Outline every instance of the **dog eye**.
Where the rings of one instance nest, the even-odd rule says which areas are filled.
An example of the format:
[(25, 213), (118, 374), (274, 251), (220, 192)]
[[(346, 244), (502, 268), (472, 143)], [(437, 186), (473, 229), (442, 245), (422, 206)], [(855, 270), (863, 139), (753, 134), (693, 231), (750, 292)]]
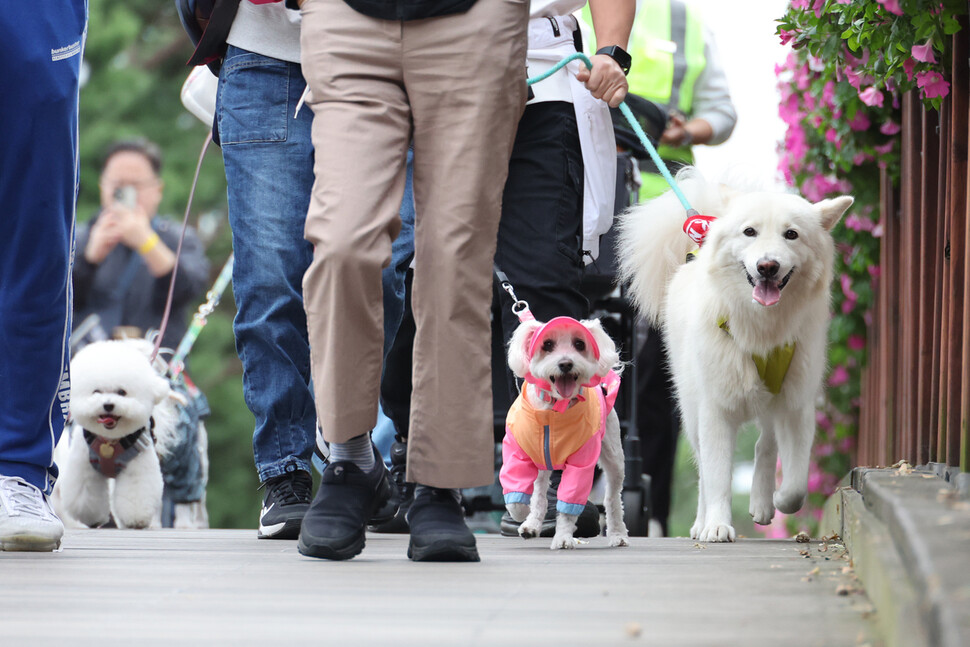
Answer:
[(573, 342), (574, 347), (577, 351), (584, 352), (586, 348), (585, 340), (576, 338)]
[(118, 395), (123, 397), (127, 395), (127, 393), (124, 389), (120, 389), (115, 392), (118, 394)]
[(96, 389), (92, 391), (95, 394), (99, 394), (103, 393), (100, 391), (102, 390)]
[(757, 233), (755, 229), (751, 227), (748, 227), (743, 230), (743, 234), (748, 237), (752, 237), (756, 236)]
[(555, 347), (555, 343), (552, 339), (548, 339), (543, 342), (542, 350), (546, 352), (551, 352)]
[(798, 232), (792, 229), (789, 229), (784, 233), (784, 237), (788, 240), (793, 240), (797, 239), (799, 235)]

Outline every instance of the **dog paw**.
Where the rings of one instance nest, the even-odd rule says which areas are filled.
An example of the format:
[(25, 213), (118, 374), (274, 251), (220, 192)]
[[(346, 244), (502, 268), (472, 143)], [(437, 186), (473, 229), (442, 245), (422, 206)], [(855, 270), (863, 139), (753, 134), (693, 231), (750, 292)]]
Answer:
[(696, 540), (700, 539), (701, 533), (704, 527), (703, 521), (697, 519), (691, 527), (689, 535), (691, 539), (695, 539)]
[(803, 490), (787, 491), (783, 488), (774, 493), (773, 499), (774, 505), (778, 510), (786, 514), (791, 514), (796, 512), (802, 508), (807, 493)]
[(713, 523), (705, 526), (701, 531), (698, 538), (700, 541), (711, 542), (733, 542), (737, 539), (735, 530), (731, 525)]
[(536, 523), (529, 520), (527, 520), (519, 526), (518, 533), (522, 538), (527, 539), (538, 537), (541, 531), (541, 522)]
[(612, 534), (608, 536), (608, 538), (610, 547), (623, 547), (629, 545), (629, 539), (627, 535), (623, 534)]
[(551, 550), (570, 549), (574, 549), (578, 547), (579, 541), (571, 535), (563, 535), (557, 534), (553, 539), (551, 546)]
[(749, 508), (749, 512), (755, 524), (768, 525), (774, 517), (775, 512), (775, 508), (769, 501), (756, 501), (752, 498)]

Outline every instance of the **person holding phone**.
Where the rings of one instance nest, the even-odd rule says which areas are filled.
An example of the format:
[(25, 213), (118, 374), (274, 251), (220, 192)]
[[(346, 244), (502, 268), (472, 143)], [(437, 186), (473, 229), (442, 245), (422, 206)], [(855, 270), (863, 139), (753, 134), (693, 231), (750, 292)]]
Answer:
[[(89, 314), (97, 314), (104, 329), (109, 335), (119, 326), (137, 327), (141, 333), (151, 328), (159, 329), (165, 309), (180, 233), (179, 225), (157, 215), (164, 187), (161, 177), (161, 156), (156, 146), (149, 141), (120, 141), (110, 146), (105, 153), (100, 180), (101, 209), (89, 225), (78, 228), (76, 248), (77, 252), (73, 274), (75, 294), (75, 322), (81, 323)], [(178, 263), (171, 313), (162, 346), (175, 348), (187, 329), (187, 310), (203, 295), (209, 280), (209, 265), (201, 242), (192, 228), (187, 228)]]

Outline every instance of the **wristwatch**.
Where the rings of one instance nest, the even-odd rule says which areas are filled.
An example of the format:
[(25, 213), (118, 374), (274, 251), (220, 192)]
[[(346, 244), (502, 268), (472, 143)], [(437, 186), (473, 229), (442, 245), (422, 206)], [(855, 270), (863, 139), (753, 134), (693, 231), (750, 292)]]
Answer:
[(616, 61), (625, 75), (628, 75), (631, 67), (632, 59), (629, 53), (622, 48), (616, 45), (603, 47), (594, 52), (597, 55), (605, 55), (610, 57)]

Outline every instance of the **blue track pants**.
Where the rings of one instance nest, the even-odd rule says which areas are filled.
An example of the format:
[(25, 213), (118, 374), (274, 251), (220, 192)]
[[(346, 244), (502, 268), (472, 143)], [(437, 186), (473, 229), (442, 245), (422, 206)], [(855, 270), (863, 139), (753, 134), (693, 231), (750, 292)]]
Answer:
[(68, 361), (71, 303), (70, 277), (78, 174), (78, 82), (87, 21), (87, 0), (48, 0), (44, 2), (4, 2), (0, 14), (0, 475), (18, 476), (49, 493), (56, 471), (52, 461), (53, 448), (63, 429), (70, 391)]

